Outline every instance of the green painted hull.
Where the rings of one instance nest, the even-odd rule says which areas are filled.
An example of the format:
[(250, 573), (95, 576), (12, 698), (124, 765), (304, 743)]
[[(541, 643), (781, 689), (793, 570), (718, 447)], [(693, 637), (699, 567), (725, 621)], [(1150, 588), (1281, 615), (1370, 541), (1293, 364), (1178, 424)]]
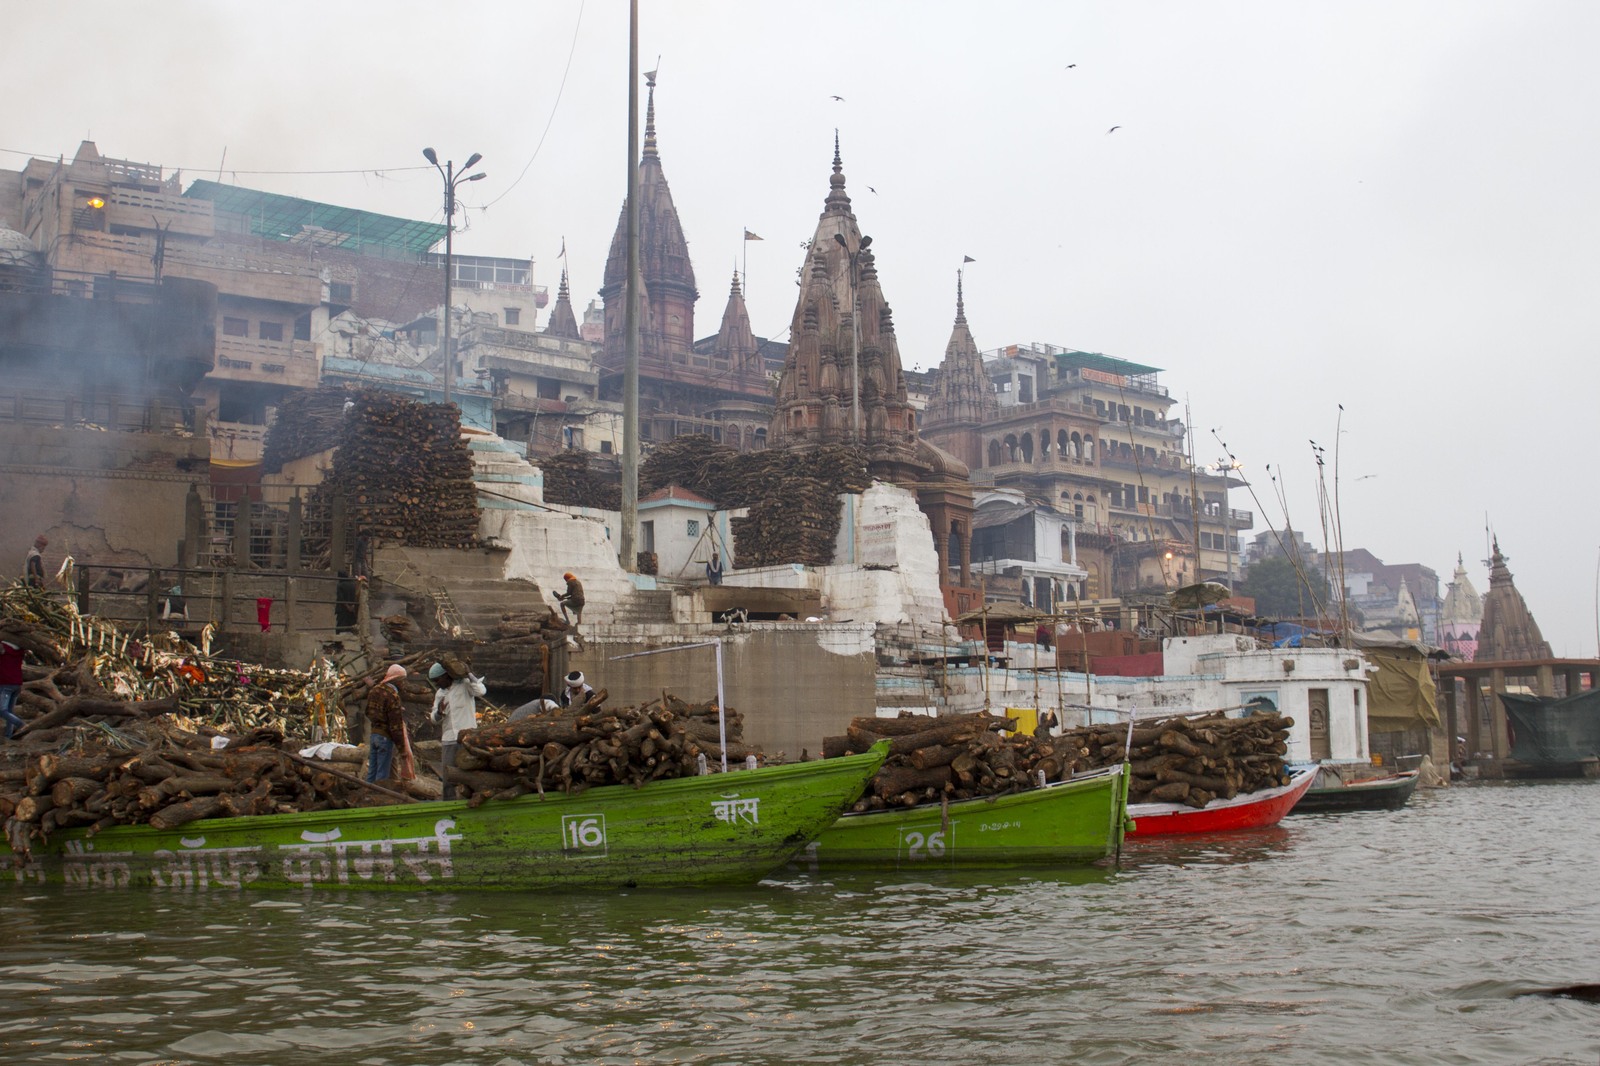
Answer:
[(61, 831), (14, 871), (19, 886), (55, 882), (91, 888), (267, 889), (596, 889), (753, 883), (797, 854), (858, 798), (885, 758), (886, 744), (865, 755), (627, 786), (596, 787), (574, 796), (557, 793), (486, 803), (474, 809), (459, 801), (198, 821), (167, 832), (144, 825), (112, 827), (87, 840), (82, 830)]
[(954, 802), (943, 809), (933, 806), (842, 815), (798, 860), (818, 871), (846, 867), (903, 870), (915, 868), (1087, 864), (1109, 857), (1119, 850), (1127, 822), (1127, 779), (1122, 766), (1039, 788), (998, 797)]

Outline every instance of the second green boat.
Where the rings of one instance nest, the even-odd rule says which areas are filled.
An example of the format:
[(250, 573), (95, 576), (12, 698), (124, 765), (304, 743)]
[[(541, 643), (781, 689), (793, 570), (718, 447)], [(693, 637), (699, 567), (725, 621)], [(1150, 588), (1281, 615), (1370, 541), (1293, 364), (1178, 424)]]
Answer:
[(995, 797), (956, 801), (942, 807), (928, 806), (844, 814), (795, 860), (798, 865), (816, 870), (843, 868), (907, 869), (921, 867), (1075, 865), (1092, 863), (1112, 856), (1120, 847), (1126, 826), (1127, 777), (1119, 765), (1041, 787)]

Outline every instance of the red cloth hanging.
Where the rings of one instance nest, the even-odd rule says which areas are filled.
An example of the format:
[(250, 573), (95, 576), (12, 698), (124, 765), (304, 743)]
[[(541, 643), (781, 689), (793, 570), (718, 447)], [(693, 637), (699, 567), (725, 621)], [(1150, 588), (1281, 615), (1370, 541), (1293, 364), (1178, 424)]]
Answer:
[(273, 599), (269, 597), (262, 597), (256, 599), (257, 616), (261, 631), (266, 632), (270, 630), (270, 616)]

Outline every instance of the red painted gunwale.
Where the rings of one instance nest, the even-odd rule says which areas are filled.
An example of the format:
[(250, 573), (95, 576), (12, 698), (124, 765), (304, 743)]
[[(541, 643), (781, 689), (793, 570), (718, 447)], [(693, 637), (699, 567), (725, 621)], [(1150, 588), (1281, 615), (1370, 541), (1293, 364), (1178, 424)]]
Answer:
[(1127, 834), (1130, 838), (1205, 833), (1262, 828), (1276, 825), (1309, 789), (1318, 771), (1313, 768), (1296, 772), (1288, 785), (1239, 795), (1230, 800), (1218, 800), (1201, 809), (1170, 803), (1147, 803), (1129, 804), (1127, 809), (1135, 828)]

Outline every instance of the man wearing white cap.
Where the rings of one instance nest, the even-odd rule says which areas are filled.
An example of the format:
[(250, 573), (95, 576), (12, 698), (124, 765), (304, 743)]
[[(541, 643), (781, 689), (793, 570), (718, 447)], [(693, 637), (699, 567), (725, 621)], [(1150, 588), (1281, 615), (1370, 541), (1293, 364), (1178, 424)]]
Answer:
[(476, 699), (486, 694), (486, 687), (481, 679), (469, 673), (459, 679), (442, 663), (434, 663), (427, 675), (438, 687), (430, 716), (431, 721), (438, 722), (442, 716), (440, 777), (443, 785), (442, 798), (448, 800), (455, 799), (455, 785), (448, 772), (454, 767), (459, 746), (458, 736), (461, 731), (477, 728)]
[(579, 671), (574, 670), (566, 675), (563, 691), (559, 700), (560, 707), (583, 706), (594, 693), (594, 689), (587, 684), (583, 674)]
[(370, 759), (366, 781), (375, 782), (390, 778), (396, 743), (404, 734), (403, 707), (397, 684), (408, 672), (397, 663), (389, 666), (380, 683), (374, 685), (367, 699), (366, 712), (370, 727)]

